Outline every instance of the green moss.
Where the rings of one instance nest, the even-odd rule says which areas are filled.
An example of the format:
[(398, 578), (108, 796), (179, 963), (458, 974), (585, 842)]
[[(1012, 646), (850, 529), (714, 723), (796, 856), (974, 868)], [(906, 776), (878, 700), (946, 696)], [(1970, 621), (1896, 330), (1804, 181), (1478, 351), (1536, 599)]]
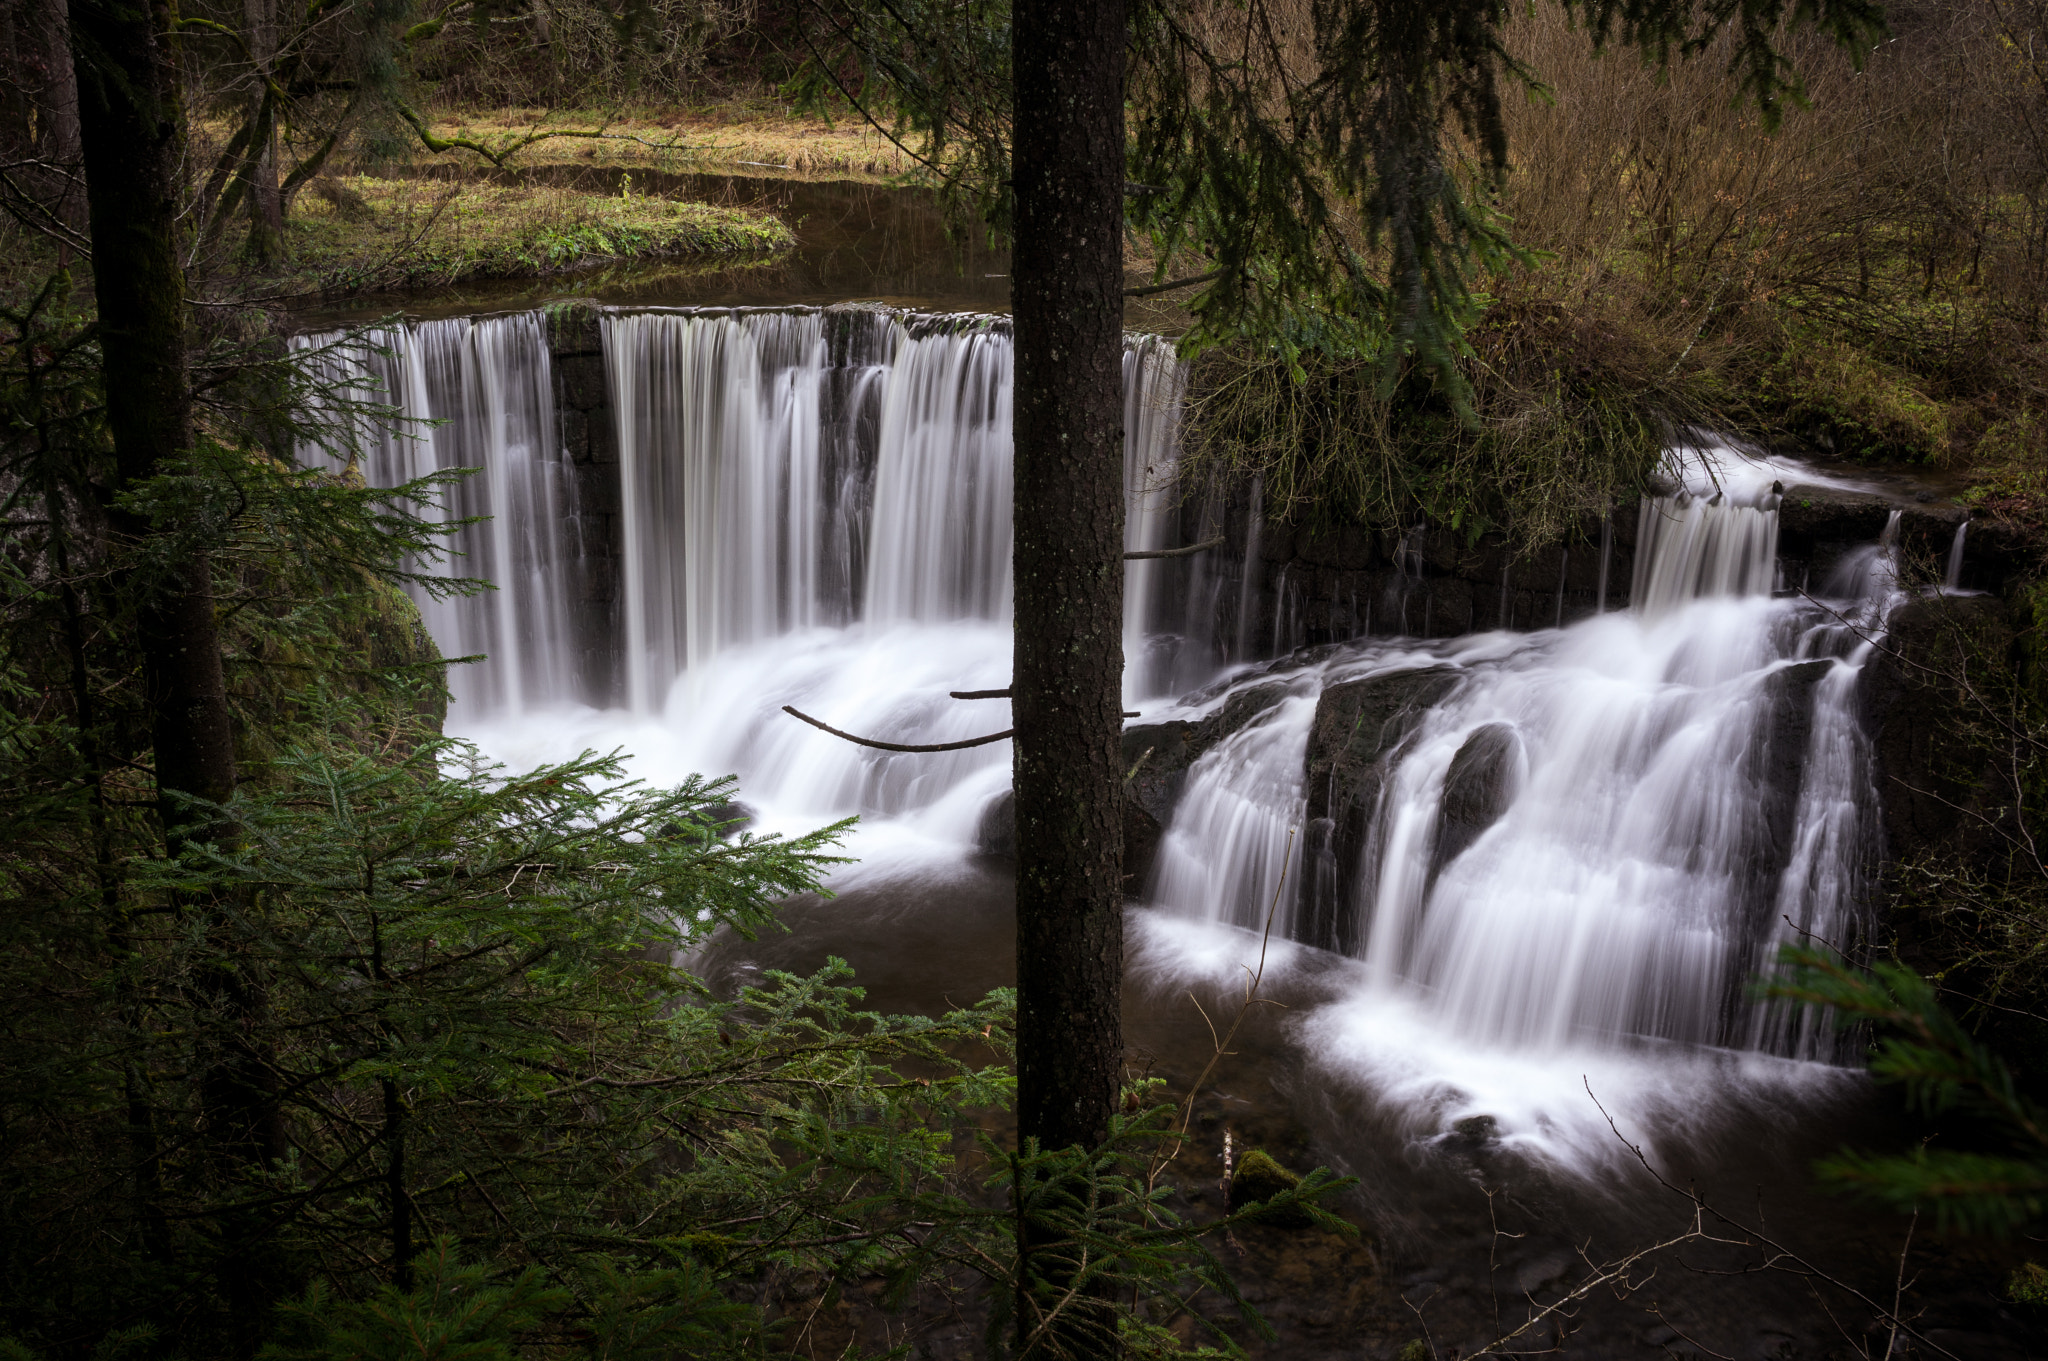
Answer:
[[(1301, 1184), (1300, 1176), (1281, 1165), (1263, 1150), (1254, 1149), (1245, 1153), (1236, 1163), (1229, 1186), (1229, 1204), (1233, 1211), (1268, 1201), (1283, 1193), (1295, 1190)], [(1259, 1213), (1256, 1217), (1260, 1222), (1277, 1227), (1297, 1228), (1310, 1226), (1314, 1221), (1306, 1211), (1297, 1206)]]
[(591, 194), (556, 188), (472, 182), (453, 184), (425, 180), (348, 177), (329, 195), (301, 194), (286, 229), (290, 273), (333, 290), (418, 287), (562, 273), (609, 262), (696, 256), (738, 256), (787, 250), (795, 239), (786, 224), (767, 214), (635, 194)]
[(2028, 1262), (2012, 1273), (2007, 1286), (2007, 1297), (2014, 1302), (2037, 1305), (2048, 1305), (2048, 1269), (2036, 1263)]
[(1952, 413), (1949, 405), (1930, 395), (1912, 376), (1857, 346), (1789, 336), (1776, 366), (1761, 377), (1755, 399), (1762, 411), (1790, 433), (1841, 456), (1870, 461), (1943, 462), (1952, 448)]

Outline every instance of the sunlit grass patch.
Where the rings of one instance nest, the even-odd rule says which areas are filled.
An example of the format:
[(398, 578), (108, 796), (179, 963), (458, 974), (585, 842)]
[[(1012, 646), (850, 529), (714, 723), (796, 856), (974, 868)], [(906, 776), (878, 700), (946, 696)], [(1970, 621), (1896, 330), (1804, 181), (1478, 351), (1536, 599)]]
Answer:
[(793, 245), (791, 230), (777, 218), (760, 212), (632, 194), (593, 194), (555, 187), (344, 176), (299, 196), (286, 234), (292, 270), (334, 288), (426, 287), (476, 280), (562, 273), (610, 261), (773, 252)]
[(777, 105), (743, 100), (713, 103), (644, 108), (622, 113), (602, 110), (468, 109), (437, 115), (430, 124), (438, 138), (465, 138), (496, 149), (511, 146), (535, 132), (559, 129), (607, 132), (603, 138), (549, 138), (518, 152), (518, 165), (567, 164), (814, 178), (892, 179), (917, 172), (918, 162), (855, 113), (834, 120), (796, 115)]

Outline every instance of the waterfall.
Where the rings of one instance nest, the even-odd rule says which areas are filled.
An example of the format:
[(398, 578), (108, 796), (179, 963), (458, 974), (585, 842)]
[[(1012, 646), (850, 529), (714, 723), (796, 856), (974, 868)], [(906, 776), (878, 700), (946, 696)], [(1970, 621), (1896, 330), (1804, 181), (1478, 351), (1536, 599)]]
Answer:
[[(1191, 766), (1148, 896), (1170, 912), (1257, 930), (1272, 900), (1290, 829), (1305, 825), (1311, 740), (1320, 705), (1350, 693), (1390, 717), (1363, 792), (1363, 832), (1334, 871), (1345, 887), (1330, 934), (1359, 958), (1369, 991), (1406, 998), (1431, 1032), (1474, 1046), (1532, 1052), (1668, 1041), (1824, 1057), (1833, 1041), (1795, 1016), (1747, 1000), (1746, 983), (1791, 939), (1853, 939), (1876, 806), (1868, 749), (1854, 709), (1856, 675), (1871, 649), (1865, 633), (1799, 600), (1774, 600), (1775, 494), (1763, 487), (1683, 488), (1644, 505), (1633, 609), (1538, 634), (1374, 643), (1243, 680), (1182, 711), (1192, 719), (1267, 686), (1266, 708)], [(1868, 565), (1841, 581), (1838, 609), (1876, 629), (1892, 578)], [(1310, 939), (1300, 898), (1284, 892), (1275, 929)]]
[(621, 603), (627, 700), (636, 711), (655, 706), (675, 676), (726, 648), (819, 622), (823, 553), (831, 510), (820, 462), (826, 348), (822, 313), (606, 313), (601, 323), (618, 438), (621, 496)]
[[(1138, 935), (1170, 928), (1234, 939), (1272, 919), (1275, 935), (1315, 948), (1328, 1000), (1301, 1027), (1327, 1062), (1356, 1061), (1429, 1132), (1473, 1112), (1538, 1145), (1565, 1115), (1558, 1092), (1621, 1055), (1836, 1058), (1836, 1040), (1803, 1012), (1753, 1001), (1746, 986), (1786, 942), (1858, 939), (1877, 800), (1856, 689), (1898, 585), (1898, 520), (1819, 583), (1828, 608), (1775, 589), (1780, 480), (1814, 473), (1709, 449), (1674, 458), (1675, 487), (1641, 506), (1630, 608), (1605, 609), (1615, 533), (1603, 517), (1593, 617), (1559, 628), (1572, 562), (1561, 553), (1553, 608), (1520, 606), (1503, 570), (1498, 631), (1444, 640), (1390, 636), (1433, 620), (1417, 535), (1401, 535), (1375, 637), (1372, 599), (1350, 605), (1352, 639), (1253, 664), (1297, 640), (1294, 600), (1320, 589), (1309, 572), (1262, 582), (1262, 486), (1184, 496), (1175, 455), (1187, 374), (1165, 341), (1130, 336), (1124, 356), (1128, 552), (1213, 538), (1242, 514), (1245, 554), (1127, 562), (1124, 695), (1154, 722), (1232, 720), (1174, 780)], [(576, 409), (574, 420), (610, 420), (618, 457), (615, 501), (594, 439), (588, 466), (566, 467), (544, 323), (539, 314), (431, 322), (295, 341), (327, 380), (382, 392), (404, 418), (359, 420), (365, 479), (391, 485), (451, 467), (481, 469), (454, 493), (459, 558), (436, 571), (489, 578), (498, 589), (421, 607), (444, 652), (492, 658), (456, 672), (452, 727), (512, 765), (622, 748), (634, 775), (664, 784), (694, 772), (736, 772), (760, 830), (803, 830), (857, 811), (864, 864), (957, 862), (1009, 785), (1009, 743), (904, 755), (847, 744), (787, 717), (783, 705), (880, 740), (947, 743), (1008, 728), (1008, 701), (958, 702), (952, 690), (1001, 690), (1010, 683), (1010, 339), (1005, 321), (859, 307), (605, 312), (600, 320), (609, 411)], [(581, 680), (596, 649), (620, 663), (617, 702)]]
[[(1774, 595), (1779, 466), (1706, 458), (1640, 511), (1632, 608), (1523, 636), (1504, 631), (1443, 641), (1369, 637), (1237, 672), (1163, 712), (1196, 721), (1232, 703), (1253, 713), (1187, 768), (1147, 896), (1179, 919), (1277, 931), (1349, 955), (1366, 996), (1398, 1000), (1434, 1034), (1481, 1052), (1547, 1053), (1668, 1043), (1823, 1058), (1833, 1052), (1804, 1016), (1750, 1001), (1745, 983), (1791, 939), (1854, 939), (1876, 801), (1855, 703), (1856, 679), (1897, 585), (1897, 521), (1821, 586), (1837, 613)], [(855, 308), (606, 312), (601, 326), (618, 461), (617, 537), (624, 709), (577, 708), (577, 653), (596, 610), (579, 604), (578, 513), (557, 441), (545, 327), (538, 315), (418, 323), (368, 334), (347, 352), (301, 339), (329, 378), (375, 384), (414, 424), (369, 421), (363, 475), (380, 484), (471, 466), (452, 510), (490, 518), (460, 531), (458, 571), (495, 580), (499, 590), (422, 606), (445, 651), (491, 653), (491, 665), (457, 672), (458, 723), (512, 761), (625, 745), (650, 779), (736, 769), (767, 826), (807, 826), (852, 811), (892, 815), (903, 834), (958, 848), (1009, 781), (1007, 742), (932, 755), (896, 755), (848, 745), (787, 718), (783, 704), (883, 740), (954, 741), (1007, 727), (1008, 703), (952, 701), (951, 691), (1008, 684), (1011, 341), (1002, 320)], [(1259, 585), (1260, 487), (1251, 486), (1244, 566), (1165, 558), (1126, 564), (1125, 693), (1136, 702), (1200, 680), (1203, 631), (1221, 604), (1240, 660), (1268, 637)], [(1184, 371), (1164, 341), (1132, 336), (1125, 358), (1127, 550), (1158, 549), (1217, 532), (1222, 497), (1189, 512), (1173, 479)], [(1374, 711), (1379, 743), (1355, 769), (1327, 764), (1335, 696)], [(1285, 573), (1270, 636), (1291, 640)], [(1282, 874), (1315, 836), (1316, 873)], [(1404, 535), (1395, 559), (1406, 574), (1416, 551)], [(1415, 624), (1387, 603), (1386, 628)], [(1603, 525), (1600, 595), (1612, 547)]]
[[(731, 649), (828, 625), (1004, 621), (1009, 617), (1011, 340), (1001, 318), (921, 316), (858, 308), (605, 313), (601, 324), (619, 459), (620, 632), (625, 703), (639, 713), (660, 710), (674, 681)], [(480, 470), (456, 491), (451, 512), (487, 518), (457, 535), (455, 574), (487, 579), (497, 588), (462, 602), (421, 601), (431, 629), (449, 655), (489, 654), (492, 666), (457, 671), (456, 696), (465, 709), (522, 711), (579, 697), (569, 561), (574, 505), (558, 449), (544, 317), (533, 313), (373, 329), (340, 349), (341, 331), (298, 337), (329, 381), (361, 383), (404, 415), (366, 430), (369, 481), (384, 486), (450, 467)], [(1133, 335), (1126, 350), (1127, 549), (1172, 547), (1181, 515), (1174, 480), (1184, 368), (1165, 340)], [(1171, 675), (1158, 635), (1181, 627), (1185, 612), (1169, 591), (1180, 565), (1139, 560), (1126, 566), (1129, 696), (1155, 695)]]
[(1007, 620), (1010, 608), (1012, 347), (1008, 335), (989, 317), (948, 325), (928, 323), (917, 331), (900, 328), (896, 356), (883, 387), (872, 535), (874, 546), (863, 613), (868, 620), (935, 623), (956, 619)]
[[(359, 332), (328, 331), (294, 338), (336, 418), (353, 421), (367, 465), (356, 470), (370, 485), (395, 486), (444, 470), (476, 470), (446, 494), (446, 514), (453, 519), (484, 518), (457, 531), (450, 540), (451, 560), (421, 566), (443, 576), (483, 579), (496, 587), (462, 598), (417, 597), (424, 621), (446, 657), (489, 656), (491, 665), (450, 668), (449, 685), (457, 714), (524, 711), (577, 698), (576, 635), (571, 622), (579, 582), (571, 530), (573, 488), (560, 453), (545, 327), (538, 312), (496, 317), (437, 320)], [(311, 445), (301, 455), (311, 466), (334, 465), (334, 456)], [(367, 402), (396, 409), (389, 419), (346, 408)]]
[[(1176, 481), (1180, 412), (1185, 392), (1185, 368), (1163, 337), (1131, 336), (1124, 355), (1125, 431), (1124, 481), (1129, 494), (1124, 541), (1126, 552), (1170, 548), (1180, 519)], [(1176, 576), (1171, 566), (1158, 560), (1128, 561), (1125, 568), (1124, 691), (1127, 702), (1164, 692), (1172, 658), (1153, 645), (1156, 636), (1185, 617), (1163, 596)]]
[(1957, 525), (1948, 554), (1944, 579), (1944, 590), (1953, 591), (1961, 589), (1961, 579), (1964, 560), (1965, 543), (1970, 521), (1966, 518)]

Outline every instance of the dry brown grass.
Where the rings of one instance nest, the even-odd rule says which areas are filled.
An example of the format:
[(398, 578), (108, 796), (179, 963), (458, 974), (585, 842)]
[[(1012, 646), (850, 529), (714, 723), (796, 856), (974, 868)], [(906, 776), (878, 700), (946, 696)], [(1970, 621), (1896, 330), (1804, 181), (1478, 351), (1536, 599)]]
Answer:
[(536, 144), (518, 157), (521, 166), (557, 163), (682, 171), (728, 171), (772, 177), (829, 178), (884, 182), (915, 173), (917, 162), (855, 115), (838, 121), (794, 115), (779, 107), (750, 100), (690, 108), (649, 108), (616, 115), (598, 111), (514, 109), (451, 111), (433, 120), (433, 131), (440, 137), (461, 136), (495, 146), (509, 145), (535, 130), (551, 128), (605, 129), (616, 136), (602, 140), (552, 140)]

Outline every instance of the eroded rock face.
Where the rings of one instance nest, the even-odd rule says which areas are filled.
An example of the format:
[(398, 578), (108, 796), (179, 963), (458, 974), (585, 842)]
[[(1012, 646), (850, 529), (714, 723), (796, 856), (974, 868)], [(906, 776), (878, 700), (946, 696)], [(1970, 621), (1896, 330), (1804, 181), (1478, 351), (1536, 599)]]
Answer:
[(1496, 722), (1483, 725), (1471, 733), (1457, 751), (1446, 774), (1428, 877), (1433, 884), (1438, 874), (1502, 816), (1513, 796), (1520, 755), (1520, 739), (1511, 724)]
[(1319, 701), (1306, 753), (1306, 822), (1303, 860), (1305, 879), (1296, 937), (1306, 944), (1343, 953), (1355, 952), (1359, 922), (1353, 907), (1362, 857), (1393, 755), (1411, 734), (1425, 713), (1454, 689), (1460, 673), (1451, 667), (1436, 667), (1369, 677), (1328, 686)]
[(1873, 747), (1888, 859), (1907, 860), (1943, 844), (1970, 852), (1992, 835), (1977, 813), (1986, 802), (1999, 802), (2002, 785), (1985, 767), (1985, 758), (1953, 724), (1963, 681), (1991, 697), (1995, 686), (2012, 676), (2015, 631), (2010, 607), (1991, 596), (1919, 598), (1899, 605), (1891, 614), (1883, 647), (1864, 669), (1860, 690)]

